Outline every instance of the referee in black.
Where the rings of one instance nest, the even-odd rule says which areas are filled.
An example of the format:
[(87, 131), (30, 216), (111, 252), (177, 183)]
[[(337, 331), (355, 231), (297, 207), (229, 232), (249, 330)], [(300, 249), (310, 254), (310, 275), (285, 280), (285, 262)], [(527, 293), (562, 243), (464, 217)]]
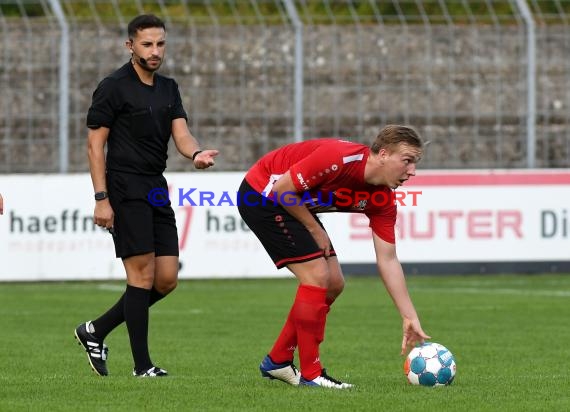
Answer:
[(178, 152), (193, 161), (195, 169), (203, 169), (213, 166), (218, 150), (202, 150), (188, 128), (187, 117), (176, 82), (157, 73), (164, 59), (166, 40), (165, 22), (153, 15), (139, 15), (128, 24), (128, 38), (126, 46), (131, 56), (130, 61), (101, 81), (93, 94), (92, 103), (87, 115), (88, 139), (88, 157), (95, 198), (94, 220), (97, 225), (108, 229), (112, 233), (117, 257), (122, 259), (127, 277), (126, 289), (118, 301), (106, 312), (94, 320), (80, 324), (75, 330), (75, 337), (86, 351), (92, 369), (99, 375), (108, 375), (106, 363), (108, 351), (103, 339), (125, 320), (128, 331), (134, 363), (133, 376), (167, 376), (167, 371), (154, 365), (150, 357), (148, 346), (149, 307), (172, 291), (177, 286), (179, 245), (174, 212), (166, 195), (160, 207), (150, 204), (148, 194), (167, 193), (167, 183), (163, 175), (166, 165), (168, 143), (172, 135)]

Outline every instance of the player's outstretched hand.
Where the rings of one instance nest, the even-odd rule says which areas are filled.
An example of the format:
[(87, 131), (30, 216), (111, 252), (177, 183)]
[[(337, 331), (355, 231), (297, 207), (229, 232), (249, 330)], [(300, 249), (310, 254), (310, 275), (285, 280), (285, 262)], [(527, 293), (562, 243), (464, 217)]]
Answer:
[(403, 336), (401, 350), (401, 355), (405, 355), (409, 347), (411, 348), (418, 344), (423, 344), (426, 339), (432, 338), (426, 334), (423, 330), (420, 323), (419, 318), (411, 319), (404, 318), (403, 323)]
[(205, 169), (215, 165), (215, 157), (219, 154), (219, 150), (208, 149), (210, 150), (204, 150), (196, 155), (194, 161), (194, 165), (196, 169)]

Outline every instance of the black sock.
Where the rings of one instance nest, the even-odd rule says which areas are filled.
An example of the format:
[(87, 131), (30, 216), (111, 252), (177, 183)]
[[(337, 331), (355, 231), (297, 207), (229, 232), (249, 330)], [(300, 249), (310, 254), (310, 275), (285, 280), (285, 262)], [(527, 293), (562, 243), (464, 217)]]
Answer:
[[(105, 339), (108, 334), (118, 326), (125, 321), (124, 312), (124, 300), (125, 294), (123, 293), (118, 301), (106, 312), (98, 318), (92, 321), (92, 324), (95, 330), (94, 335), (101, 339)], [(166, 296), (160, 293), (153, 287), (150, 292), (149, 307)]]
[(148, 331), (150, 290), (149, 290), (128, 285), (124, 297), (124, 314), (129, 336), (132, 353), (136, 371), (141, 372), (149, 369), (153, 366), (150, 357), (148, 347)]
[(151, 290), (150, 289), (149, 307), (151, 306), (158, 301), (164, 298), (167, 295), (164, 295), (157, 291), (153, 286)]

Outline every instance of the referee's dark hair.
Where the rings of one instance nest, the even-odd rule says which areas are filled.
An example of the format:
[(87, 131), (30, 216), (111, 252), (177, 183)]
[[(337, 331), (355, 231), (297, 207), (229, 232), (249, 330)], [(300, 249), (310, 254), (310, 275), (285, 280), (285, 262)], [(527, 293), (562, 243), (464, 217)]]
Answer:
[(150, 28), (161, 28), (166, 31), (165, 23), (161, 19), (156, 16), (152, 14), (144, 14), (136, 17), (129, 22), (127, 30), (128, 32), (128, 38), (132, 40), (136, 35), (138, 31)]

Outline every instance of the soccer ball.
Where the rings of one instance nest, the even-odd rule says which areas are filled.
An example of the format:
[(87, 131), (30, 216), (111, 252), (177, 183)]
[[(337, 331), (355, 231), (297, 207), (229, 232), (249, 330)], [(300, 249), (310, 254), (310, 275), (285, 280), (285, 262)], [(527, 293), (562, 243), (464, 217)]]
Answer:
[(451, 384), (454, 379), (456, 372), (456, 363), (453, 355), (447, 348), (440, 344), (431, 342), (426, 342), (420, 346), (413, 348), (408, 355), (404, 364), (404, 372), (409, 382), (414, 385), (433, 386), (441, 386)]

